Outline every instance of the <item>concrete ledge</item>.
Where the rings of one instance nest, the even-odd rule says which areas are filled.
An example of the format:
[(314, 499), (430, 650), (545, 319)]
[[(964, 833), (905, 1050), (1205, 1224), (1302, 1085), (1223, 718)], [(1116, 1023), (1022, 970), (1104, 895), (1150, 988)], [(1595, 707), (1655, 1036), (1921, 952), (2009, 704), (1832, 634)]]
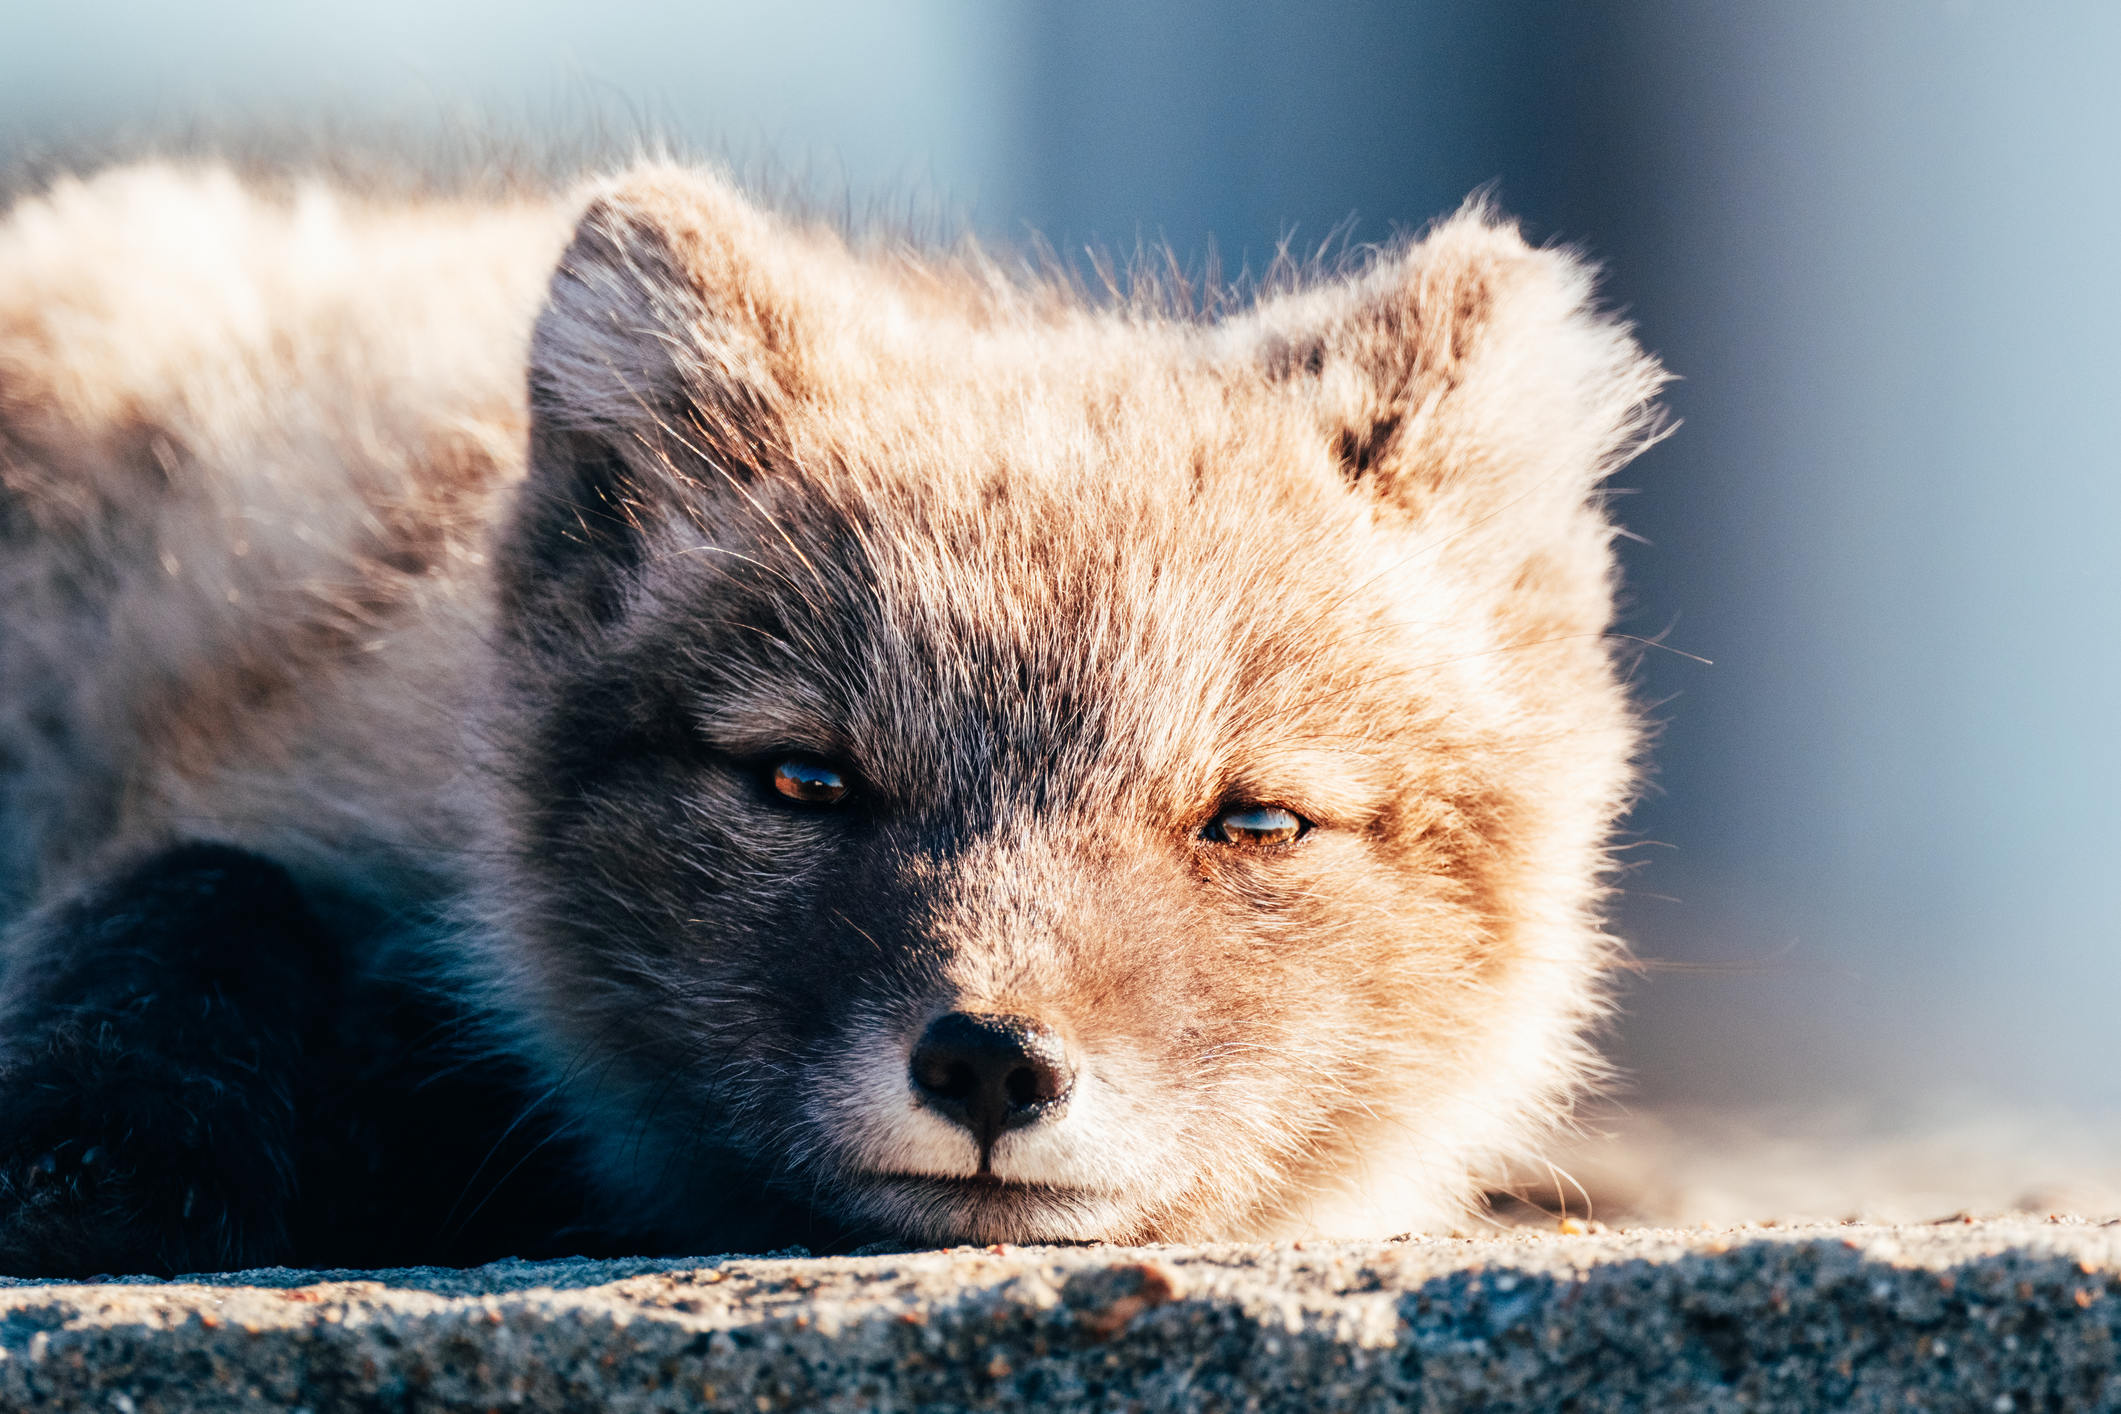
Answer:
[(836, 1259), (728, 1258), (689, 1262), (503, 1264), (465, 1272), (301, 1273), (274, 1271), (175, 1283), (11, 1284), (0, 1290), (0, 1406), (127, 1413), (291, 1407), (394, 1410), (581, 1409), (1063, 1410), (1832, 1408), (2017, 1410), (2121, 1405), (2121, 1225), (2015, 1219), (1906, 1228), (1836, 1227), (1421, 1240), (1382, 1244), (1180, 1248), (971, 1249)]

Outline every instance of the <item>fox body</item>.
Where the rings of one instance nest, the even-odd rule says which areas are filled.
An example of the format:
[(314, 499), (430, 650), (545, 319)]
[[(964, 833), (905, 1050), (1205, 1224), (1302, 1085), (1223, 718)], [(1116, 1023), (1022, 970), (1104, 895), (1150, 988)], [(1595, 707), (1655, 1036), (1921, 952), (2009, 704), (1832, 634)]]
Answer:
[[(79, 958), (105, 946), (166, 966), (157, 917), (234, 947), (229, 977), (330, 953), (317, 1027), (270, 1053), (326, 1078), (359, 1051), (348, 996), (422, 997), (512, 1075), (469, 1126), (538, 1117), (589, 1215), (623, 1244), (691, 1251), (817, 1233), (918, 1242), (1366, 1235), (1452, 1226), (1496, 1162), (1525, 1154), (1596, 1067), (1584, 1039), (1613, 950), (1598, 923), (1609, 832), (1630, 795), (1639, 732), (1609, 645), (1613, 535), (1596, 487), (1653, 428), (1658, 369), (1592, 301), (1587, 270), (1475, 208), (1341, 271), (1295, 276), (1219, 318), (1010, 274), (974, 250), (927, 255), (765, 213), (715, 176), (648, 164), (556, 199), (384, 202), (312, 185), (265, 193), (215, 169), (120, 169), (21, 201), (0, 231), (0, 896), (15, 917), (0, 967), (0, 1058), (21, 1082), (66, 1048), (83, 1092)], [(87, 1173), (61, 1113), (21, 1140), (0, 1102), (1, 1201), (38, 1213), (9, 1250), (32, 1266), (67, 1222), (204, 1153), (198, 1133)], [(301, 1249), (305, 1104), (203, 1117), (194, 1130), (268, 1138), (283, 1175), (244, 1228)], [(254, 872), (288, 918), (233, 946), (218, 913), (141, 907), (176, 871), (226, 891)], [(166, 980), (97, 1015), (115, 1055), (137, 998), (203, 984)], [(174, 1085), (199, 1041), (168, 1041)]]

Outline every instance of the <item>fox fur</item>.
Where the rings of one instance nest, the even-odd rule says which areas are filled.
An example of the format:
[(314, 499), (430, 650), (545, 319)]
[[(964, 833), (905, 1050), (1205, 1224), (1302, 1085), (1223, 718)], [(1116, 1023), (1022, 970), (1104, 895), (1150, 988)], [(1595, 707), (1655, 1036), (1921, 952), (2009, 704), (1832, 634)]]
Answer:
[[(259, 188), (213, 166), (121, 168), (21, 199), (0, 229), (0, 912), (16, 915), (0, 997), (22, 994), (69, 945), (51, 919), (130, 866), (203, 841), (273, 862), (362, 968), (418, 972), (459, 1002), (571, 1148), (593, 1211), (624, 1216), (635, 1244), (678, 1251), (776, 1240), (799, 1213), (853, 1242), (1250, 1239), (1450, 1229), (1500, 1162), (1529, 1155), (1598, 1068), (1588, 1041), (1616, 949), (1600, 925), (1611, 833), (1633, 790), (1640, 731), (1612, 645), (1613, 531), (1598, 486), (1655, 432), (1660, 369), (1594, 300), (1591, 271), (1478, 205), (1337, 270), (1300, 271), (1217, 313), (1082, 293), (967, 248), (935, 253), (773, 214), (714, 174), (647, 162), (558, 197), (383, 199), (309, 182)], [(1079, 1067), (1065, 1112), (982, 1147), (908, 1091), (908, 1051), (930, 1017), (954, 1011), (1040, 1017)], [(853, 784), (844, 806), (796, 810), (759, 784), (788, 755), (829, 762)], [(1302, 821), (1296, 840), (1238, 844), (1215, 833), (1229, 810), (1256, 805)]]

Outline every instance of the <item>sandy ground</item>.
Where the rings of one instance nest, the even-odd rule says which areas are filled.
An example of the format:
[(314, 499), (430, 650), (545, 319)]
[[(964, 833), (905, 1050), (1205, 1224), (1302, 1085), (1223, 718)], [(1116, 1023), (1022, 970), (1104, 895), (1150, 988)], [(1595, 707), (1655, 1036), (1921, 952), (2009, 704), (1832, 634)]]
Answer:
[(1825, 1106), (1748, 1111), (1728, 1107), (1591, 1112), (1576, 1132), (1549, 1147), (1551, 1164), (1521, 1167), (1509, 1186), (1520, 1202), (1501, 1205), (1506, 1221), (1516, 1206), (1542, 1209), (1524, 1216), (1543, 1225), (1561, 1211), (1627, 1225), (1725, 1226), (1771, 1218), (1785, 1223), (1858, 1221), (1885, 1224), (1919, 1224), (1962, 1213), (2063, 1212), (2121, 1214), (2121, 1130), (2066, 1113), (1942, 1103), (1928, 1113), (1895, 1117)]
[(2024, 1409), (2121, 1407), (2121, 1222), (2033, 1216), (1900, 1227), (1853, 1225), (1561, 1233), (1269, 1247), (965, 1249), (844, 1258), (730, 1257), (678, 1262), (504, 1264), (463, 1272), (308, 1273), (269, 1271), (189, 1281), (0, 1286), (0, 1406), (144, 1413), (178, 1409), (1040, 1410), (1441, 1409)]

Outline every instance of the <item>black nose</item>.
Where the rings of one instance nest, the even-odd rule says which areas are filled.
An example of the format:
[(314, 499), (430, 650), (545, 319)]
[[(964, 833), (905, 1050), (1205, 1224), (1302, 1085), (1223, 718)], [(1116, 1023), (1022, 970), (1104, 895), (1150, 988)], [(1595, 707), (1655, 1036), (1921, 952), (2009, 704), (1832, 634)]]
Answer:
[(1029, 1017), (948, 1012), (930, 1024), (912, 1053), (911, 1076), (915, 1090), (926, 1104), (970, 1129), (984, 1152), (1007, 1130), (1034, 1123), (1057, 1109), (1066, 1099), (1073, 1085), (1074, 1069), (1061, 1038), (1045, 1024)]

